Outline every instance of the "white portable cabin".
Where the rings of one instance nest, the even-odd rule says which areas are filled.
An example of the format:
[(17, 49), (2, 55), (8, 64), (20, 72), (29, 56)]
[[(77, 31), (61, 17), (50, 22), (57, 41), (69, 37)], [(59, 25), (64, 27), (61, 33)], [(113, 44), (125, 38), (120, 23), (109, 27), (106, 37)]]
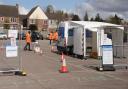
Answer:
[[(87, 56), (86, 49), (89, 46), (93, 47), (92, 48), (92, 52), (98, 52), (98, 56), (101, 56), (100, 48), (103, 43), (104, 35), (105, 32), (109, 30), (111, 32), (112, 38), (112, 43), (114, 52), (114, 56), (122, 57), (123, 55), (123, 49), (120, 47), (115, 47), (118, 46), (123, 45), (123, 32), (124, 28), (120, 25), (118, 25), (107, 23), (102, 22), (86, 21), (72, 21), (71, 20), (70, 25), (75, 26), (77, 27), (74, 30), (74, 41), (73, 50), (74, 54), (83, 55), (85, 57)], [(92, 37), (89, 39), (86, 38), (86, 30), (92, 31)]]

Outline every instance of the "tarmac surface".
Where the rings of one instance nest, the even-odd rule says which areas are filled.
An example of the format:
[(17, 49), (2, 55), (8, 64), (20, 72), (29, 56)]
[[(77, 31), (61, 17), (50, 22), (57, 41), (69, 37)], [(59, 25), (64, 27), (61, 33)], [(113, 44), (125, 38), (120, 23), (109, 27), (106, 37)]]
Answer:
[[(60, 61), (62, 56), (56, 53), (52, 52), (51, 51), (49, 44), (49, 41), (45, 40), (43, 40), (39, 42), (43, 52), (42, 54), (35, 53), (32, 51), (24, 51), (22, 48), (21, 55), (21, 59), (23, 59), (19, 62), (22, 64), (22, 68), (27, 74), (27, 76), (23, 76), (9, 75), (4, 74), (0, 76), (0, 89), (128, 89), (128, 69), (126, 69), (126, 67), (117, 68), (116, 71), (104, 71), (100, 72), (96, 70), (95, 69), (96, 66), (99, 66), (100, 62), (99, 60), (90, 58), (86, 60), (82, 60), (77, 58), (71, 57), (73, 56), (64, 55), (69, 73), (59, 73), (58, 69), (59, 70), (61, 68), (62, 64)], [(120, 60), (124, 65), (125, 64), (128, 64), (128, 58), (122, 59), (116, 59), (117, 62), (114, 63), (120, 63)], [(1, 66), (0, 67), (7, 67), (6, 65), (1, 62), (0, 64)], [(22, 47), (25, 45), (23, 41), (22, 43)], [(4, 55), (0, 55), (2, 60)], [(12, 60), (14, 59), (9, 59)], [(124, 62), (121, 61), (126, 61)]]

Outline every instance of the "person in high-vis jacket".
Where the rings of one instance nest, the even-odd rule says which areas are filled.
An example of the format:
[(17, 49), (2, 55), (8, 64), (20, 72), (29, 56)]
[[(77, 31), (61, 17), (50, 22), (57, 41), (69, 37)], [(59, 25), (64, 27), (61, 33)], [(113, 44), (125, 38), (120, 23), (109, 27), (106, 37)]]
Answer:
[(26, 34), (26, 44), (24, 48), (24, 50), (26, 50), (31, 51), (30, 47), (31, 41), (31, 37), (30, 32), (29, 30)]
[(56, 46), (58, 42), (58, 32), (57, 31), (53, 33), (53, 40)]
[(53, 39), (53, 32), (50, 32), (49, 37), (50, 44), (51, 46), (51, 42)]
[(54, 32), (53, 38), (54, 36), (54, 41), (58, 41), (58, 32), (56, 32), (58, 31)]

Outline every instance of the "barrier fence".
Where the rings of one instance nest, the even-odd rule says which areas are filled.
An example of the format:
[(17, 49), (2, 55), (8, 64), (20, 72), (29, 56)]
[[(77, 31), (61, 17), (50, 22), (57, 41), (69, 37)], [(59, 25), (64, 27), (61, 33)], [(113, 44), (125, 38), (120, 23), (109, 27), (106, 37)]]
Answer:
[(115, 45), (113, 46), (114, 60), (114, 64), (115, 68), (128, 68), (128, 45), (126, 44), (122, 45)]
[(6, 39), (0, 39), (0, 73), (1, 75), (6, 74), (20, 74), (18, 75), (22, 74), (21, 75), (23, 74), (22, 69), (22, 65), (21, 50), (22, 50), (21, 47), (22, 46), (21, 41), (22, 43), (21, 39), (18, 39), (22, 37), (18, 37), (19, 35), (17, 34), (21, 32), (21, 29), (14, 30), (10, 29), (12, 30), (8, 30), (7, 36), (9, 37)]

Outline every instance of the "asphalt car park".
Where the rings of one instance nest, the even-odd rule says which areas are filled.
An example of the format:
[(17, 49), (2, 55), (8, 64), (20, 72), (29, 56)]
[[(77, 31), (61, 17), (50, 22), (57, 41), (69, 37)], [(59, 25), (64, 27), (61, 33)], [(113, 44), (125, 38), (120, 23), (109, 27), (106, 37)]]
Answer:
[[(22, 60), (22, 68), (27, 74), (27, 76), (18, 76), (14, 75), (10, 76), (2, 75), (0, 77), (0, 89), (128, 89), (128, 69), (124, 68), (119, 68), (115, 70), (117, 71), (102, 71), (102, 72), (95, 70), (95, 67), (99, 65), (100, 63), (100, 61), (99, 60), (90, 58), (86, 60), (82, 60), (78, 58), (73, 57), (69, 55), (64, 55), (64, 57), (66, 60), (67, 68), (69, 72), (67, 73), (61, 73), (58, 71), (61, 67), (62, 66), (62, 62), (60, 62), (61, 58), (61, 54), (57, 54), (57, 52), (51, 52), (51, 47), (48, 40), (39, 40), (39, 43), (41, 48), (43, 52), (42, 54), (35, 53), (32, 51), (27, 51), (21, 50)], [(25, 43), (25, 41), (22, 41), (22, 47), (24, 47)], [(128, 64), (128, 58), (124, 58), (127, 62)], [(55, 51), (56, 51), (56, 47), (54, 47)], [(3, 65), (1, 61), (0, 64), (1, 65)]]

